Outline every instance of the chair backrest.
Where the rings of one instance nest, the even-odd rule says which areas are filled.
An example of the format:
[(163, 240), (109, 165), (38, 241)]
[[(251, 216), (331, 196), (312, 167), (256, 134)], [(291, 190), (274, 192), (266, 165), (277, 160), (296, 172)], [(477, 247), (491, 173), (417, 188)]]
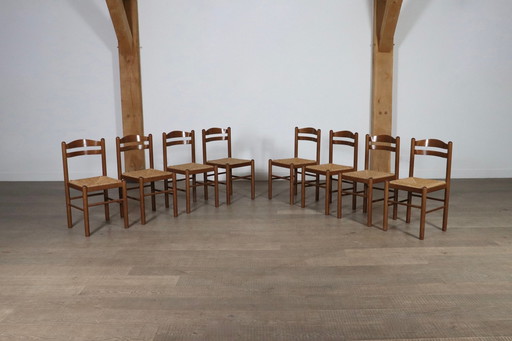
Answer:
[(400, 145), (400, 137), (394, 137), (386, 134), (380, 135), (371, 136), (368, 134), (366, 135), (365, 150), (365, 170), (369, 169), (371, 159), (373, 154), (377, 151), (386, 151), (390, 153), (394, 154), (394, 168), (393, 172), (398, 179), (399, 173), (399, 167)]
[(297, 158), (298, 156), (299, 141), (310, 141), (316, 143), (316, 159), (317, 163), (320, 163), (320, 151), (321, 131), (322, 130), (310, 127), (302, 128), (295, 127), (295, 134), (294, 153), (294, 157)]
[(126, 168), (126, 163), (124, 168), (123, 167), (121, 156), (122, 153), (128, 153), (139, 150), (148, 150), (150, 167), (148, 168), (154, 168), (153, 151), (153, 146), (152, 133), (147, 136), (139, 135), (128, 135), (121, 138), (119, 137), (116, 138), (116, 144), (117, 164), (118, 176), (120, 180), (124, 169)]
[(357, 170), (358, 158), (358, 132), (354, 133), (350, 131), (336, 131), (330, 130), (329, 135), (329, 163), (333, 163), (333, 149), (334, 145), (342, 145), (352, 147), (353, 153), (353, 166), (354, 170)]
[(207, 143), (215, 141), (227, 141), (227, 147), (228, 157), (232, 157), (231, 150), (231, 128), (222, 128), (215, 127), (205, 130), (204, 128), (202, 131), (202, 136), (203, 158), (203, 163), (206, 163), (208, 159), (207, 156)]
[(66, 183), (69, 181), (69, 176), (68, 159), (79, 156), (90, 155), (101, 155), (102, 171), (102, 175), (105, 176), (107, 175), (106, 159), (105, 146), (105, 141), (103, 137), (101, 140), (79, 139), (68, 143), (64, 142), (61, 143), (63, 163), (64, 179)]
[(417, 140), (412, 137), (411, 142), (410, 159), (409, 172), (409, 176), (412, 177), (414, 176), (415, 155), (425, 155), (443, 158), (446, 159), (446, 167), (445, 180), (448, 184), (450, 182), (451, 174), (452, 150), (453, 143), (450, 141), (447, 143), (437, 139), (429, 139)]
[(168, 152), (167, 147), (182, 145), (190, 145), (191, 149), (191, 162), (195, 164), (195, 134), (194, 130), (189, 131), (182, 131), (177, 130), (167, 133), (162, 133), (163, 152), (163, 156), (164, 170), (168, 167)]

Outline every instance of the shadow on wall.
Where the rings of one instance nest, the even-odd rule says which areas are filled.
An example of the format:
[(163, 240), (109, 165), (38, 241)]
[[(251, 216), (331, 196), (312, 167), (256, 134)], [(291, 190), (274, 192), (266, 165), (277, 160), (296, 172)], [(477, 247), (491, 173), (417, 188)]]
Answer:
[(119, 136), (123, 136), (120, 85), (120, 79), (118, 55), (118, 44), (112, 22), (110, 18), (106, 3), (102, 0), (103, 8), (98, 5), (98, 3), (91, 1), (84, 1), (68, 0), (68, 3), (83, 20), (95, 34), (98, 38), (111, 52), (112, 58), (113, 72), (112, 76), (115, 98), (115, 107), (116, 135)]

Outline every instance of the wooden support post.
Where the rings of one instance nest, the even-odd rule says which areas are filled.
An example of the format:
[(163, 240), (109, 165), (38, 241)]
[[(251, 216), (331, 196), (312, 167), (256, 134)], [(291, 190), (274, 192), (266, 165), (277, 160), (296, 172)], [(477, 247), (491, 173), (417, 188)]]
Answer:
[[(402, 0), (374, 0), (373, 56), (372, 77), (372, 106), (371, 135), (387, 134), (391, 134), (392, 130), (392, 106), (393, 84), (393, 40), (400, 9), (402, 4)], [(390, 162), (389, 153), (380, 151), (375, 151), (373, 155), (370, 166), (371, 170), (390, 171)]]
[[(118, 41), (119, 55), (120, 77), (123, 135), (137, 134), (144, 135), (143, 119), (141, 81), (138, 18), (137, 0), (106, 0)], [(145, 168), (144, 150), (141, 150), (125, 152), (125, 169), (128, 171), (141, 169)]]

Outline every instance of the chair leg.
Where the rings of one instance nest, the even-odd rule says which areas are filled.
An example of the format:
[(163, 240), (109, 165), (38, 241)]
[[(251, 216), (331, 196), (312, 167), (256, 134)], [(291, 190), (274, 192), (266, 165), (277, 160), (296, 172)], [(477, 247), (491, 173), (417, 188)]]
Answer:
[(442, 231), (447, 231), (448, 214), (449, 206), (449, 189), (447, 188), (445, 188), (444, 200), (443, 219)]
[(83, 208), (84, 224), (85, 232), (85, 236), (88, 237), (90, 236), (89, 217), (89, 213), (88, 208), (89, 210), (88, 200), (88, 196), (87, 187), (83, 186), (82, 189)]
[(168, 179), (164, 179), (164, 189), (165, 207), (168, 208), (169, 208), (169, 192), (168, 194), (169, 186), (169, 181)]
[(290, 180), (289, 178), (290, 184), (290, 205), (293, 205), (294, 203), (294, 191), (295, 183), (294, 174), (296, 173), (294, 167), (293, 163), (290, 167)]
[[(298, 170), (299, 169), (295, 168), (293, 183), (294, 192), (294, 196), (297, 195), (298, 191)], [(304, 176), (304, 174), (300, 175), (303, 176)]]
[[(105, 220), (108, 221), (110, 221), (109, 206), (109, 204), (107, 203), (104, 204), (105, 218)], [(105, 203), (106, 202), (108, 201), (109, 199), (108, 194), (108, 190), (104, 190), (103, 193)]]
[(255, 166), (253, 158), (251, 161), (251, 199), (254, 200), (255, 198)]
[(190, 199), (190, 178), (189, 170), (186, 170), (185, 173), (185, 184), (186, 202), (186, 213), (189, 214), (191, 210)]
[(178, 216), (178, 208), (177, 191), (177, 177), (176, 173), (173, 173), (172, 178), (172, 187), (173, 205), (173, 216), (176, 217)]
[(364, 184), (363, 201), (363, 213), (367, 213), (367, 203), (368, 189), (368, 185), (366, 184)]
[(398, 203), (398, 193), (399, 193), (398, 189), (396, 189), (394, 190), (394, 194), (393, 201), (394, 199), (393, 208), (393, 214), (392, 219), (395, 220), (397, 219)]
[(139, 191), (140, 217), (141, 223), (143, 226), (146, 222), (145, 217), (145, 202), (144, 189), (144, 185), (143, 178), (139, 178)]
[(330, 192), (329, 199), (329, 203), (332, 203), (332, 184), (334, 179), (331, 177), (330, 181), (331, 185), (331, 187), (329, 187), (329, 194)]
[[(388, 215), (389, 195), (389, 181), (385, 181), (384, 188), (384, 192), (383, 211), (383, 230), (386, 231), (388, 230)], [(393, 199), (396, 200), (396, 198)]]
[(357, 193), (357, 182), (354, 181), (352, 184), (353, 187), (352, 188), (353, 193), (352, 196), (352, 210), (356, 210), (357, 198), (356, 191)]
[(123, 183), (121, 190), (120, 188), (120, 199), (122, 200), (120, 203), (121, 215), (124, 219), (124, 227), (127, 228), (129, 227), (128, 212), (128, 205), (127, 194), (126, 183), (124, 180)]
[[(318, 201), (319, 199), (319, 191), (320, 183), (320, 179), (318, 174), (316, 174), (315, 179), (315, 200)], [(305, 173), (303, 175), (305, 178)]]
[(273, 160), (269, 159), (268, 164), (268, 198), (269, 200), (272, 199), (272, 161)]
[(342, 218), (342, 176), (340, 173), (338, 176), (337, 190), (338, 188), (337, 197), (337, 217), (338, 219)]
[(226, 168), (226, 201), (227, 205), (230, 205), (231, 203), (231, 169), (229, 165), (227, 165)]
[(420, 234), (419, 239), (422, 240), (424, 239), (425, 229), (426, 208), (427, 194), (427, 190), (425, 186), (422, 190), (421, 207), (420, 226)]
[[(330, 213), (330, 208), (331, 188), (331, 178), (330, 171), (327, 171), (326, 174), (325, 193), (325, 215), (329, 215)], [(316, 187), (317, 189), (318, 192), (319, 185), (318, 182)], [(318, 174), (317, 177), (318, 179)]]
[(155, 182), (151, 182), (150, 185), (151, 193), (154, 193), (151, 195), (151, 199), (152, 209), (154, 211), (156, 211), (156, 196), (154, 195), (155, 191)]
[(367, 197), (367, 226), (370, 227), (372, 226), (372, 217), (373, 197), (373, 179), (371, 178), (370, 177), (367, 192), (368, 192)]
[(70, 190), (66, 182), (65, 187), (65, 192), (66, 206), (67, 220), (67, 224), (68, 228), (72, 228), (72, 214), (71, 207)]
[(193, 174), (192, 177), (192, 188), (193, 196), (192, 194), (193, 202), (195, 202), (197, 201), (196, 181), (196, 174)]
[(410, 223), (411, 219), (411, 211), (412, 197), (412, 193), (410, 192), (408, 192), (407, 197), (407, 204), (406, 219), (406, 223)]
[(216, 166), (214, 166), (214, 189), (215, 203), (215, 207), (219, 207), (219, 201), (218, 184), (218, 167)]
[(206, 173), (203, 173), (203, 180), (204, 186), (203, 184), (204, 192), (204, 200), (208, 200), (208, 173), (204, 172)]
[[(305, 208), (305, 202), (306, 190), (305, 181), (305, 177), (302, 177), (301, 180), (301, 207), (304, 208)], [(303, 171), (305, 170), (305, 167), (302, 167)]]

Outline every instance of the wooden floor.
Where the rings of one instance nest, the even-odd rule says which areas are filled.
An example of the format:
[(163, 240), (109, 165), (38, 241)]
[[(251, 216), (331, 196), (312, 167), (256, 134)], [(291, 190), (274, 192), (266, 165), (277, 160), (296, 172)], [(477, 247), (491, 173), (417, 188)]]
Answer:
[(417, 240), (419, 225), (416, 214), (410, 226), (404, 223), (402, 209), (398, 221), (390, 221), (390, 231), (382, 232), (382, 205), (377, 205), (374, 214), (375, 227), (365, 227), (365, 217), (360, 210), (351, 212), (348, 198), (344, 203), (344, 219), (323, 215), (323, 200), (315, 204), (311, 188), (306, 209), (289, 205), (286, 183), (277, 183), (273, 200), (266, 199), (266, 183), (257, 183), (257, 198), (251, 202), (247, 183), (235, 183), (235, 199), (228, 208), (221, 191), (221, 205), (217, 210), (210, 202), (198, 201), (189, 215), (184, 213), (184, 199), (180, 197), (178, 218), (172, 218), (172, 209), (166, 210), (160, 197), (157, 212), (147, 211), (148, 224), (139, 225), (137, 202), (130, 202), (130, 229), (124, 230), (117, 207), (113, 206), (111, 223), (104, 223), (102, 208), (93, 208), (91, 212), (92, 237), (84, 238), (82, 215), (75, 210), (73, 230), (66, 227), (63, 186), (59, 182), (19, 183), (0, 183), (0, 340), (357, 340), (512, 340), (512, 179), (454, 180), (448, 231), (441, 232), (441, 212), (429, 214), (425, 241)]

